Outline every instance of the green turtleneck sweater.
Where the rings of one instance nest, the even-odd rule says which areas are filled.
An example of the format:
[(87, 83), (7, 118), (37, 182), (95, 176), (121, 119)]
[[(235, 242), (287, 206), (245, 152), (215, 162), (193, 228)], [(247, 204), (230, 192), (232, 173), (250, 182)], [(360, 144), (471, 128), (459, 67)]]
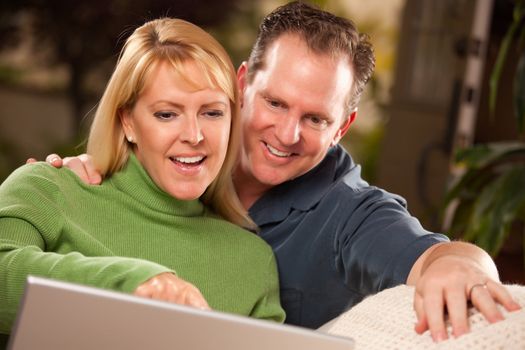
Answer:
[(43, 163), (26, 165), (16, 170), (0, 187), (0, 333), (9, 334), (24, 288), (26, 278), (29, 274), (129, 293), (142, 283), (155, 275), (169, 271), (194, 284), (202, 292), (212, 309), (282, 322), (285, 314), (280, 306), (277, 271), (271, 248), (259, 237), (211, 214), (199, 200), (183, 201), (175, 199), (158, 188), (135, 157), (131, 156), (125, 168), (104, 181), (101, 186), (87, 186), (68, 169), (56, 169)]

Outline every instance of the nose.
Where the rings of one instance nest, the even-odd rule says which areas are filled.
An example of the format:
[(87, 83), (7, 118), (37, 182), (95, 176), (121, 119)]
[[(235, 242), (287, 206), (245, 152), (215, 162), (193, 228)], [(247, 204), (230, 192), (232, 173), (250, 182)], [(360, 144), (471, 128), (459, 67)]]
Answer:
[(284, 145), (288, 146), (296, 144), (300, 139), (300, 117), (288, 114), (283, 116), (279, 123), (277, 123), (276, 128), (276, 136), (279, 142)]
[(182, 126), (181, 137), (181, 141), (187, 143), (191, 145), (198, 145), (204, 138), (199, 123), (197, 116), (188, 116), (184, 118), (185, 122)]

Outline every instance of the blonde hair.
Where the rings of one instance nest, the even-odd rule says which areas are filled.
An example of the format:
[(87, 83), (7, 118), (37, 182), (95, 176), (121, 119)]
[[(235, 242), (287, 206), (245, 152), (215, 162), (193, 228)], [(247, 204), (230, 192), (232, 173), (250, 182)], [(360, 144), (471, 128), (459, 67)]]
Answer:
[(119, 115), (122, 110), (132, 109), (144, 87), (148, 75), (159, 62), (169, 62), (177, 73), (191, 82), (184, 70), (183, 63), (190, 61), (200, 67), (211, 87), (220, 89), (229, 97), (232, 111), (230, 135), (226, 157), (219, 173), (201, 197), (202, 202), (222, 217), (233, 223), (253, 230), (255, 226), (238, 199), (232, 181), (232, 174), (239, 151), (240, 143), (240, 118), (235, 69), (226, 51), (213, 37), (197, 26), (180, 19), (163, 18), (148, 22), (136, 29), (126, 42), (121, 52), (118, 62), (99, 104), (90, 131), (87, 147), (87, 153), (93, 156), (96, 167), (105, 178), (122, 169), (133, 149), (131, 144), (126, 141)]

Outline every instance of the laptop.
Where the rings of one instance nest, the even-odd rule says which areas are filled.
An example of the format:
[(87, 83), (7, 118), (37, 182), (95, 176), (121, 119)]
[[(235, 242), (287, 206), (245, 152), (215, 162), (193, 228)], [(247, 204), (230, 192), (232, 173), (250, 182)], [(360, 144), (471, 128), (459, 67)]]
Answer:
[(10, 350), (39, 349), (136, 349), (261, 350), (297, 349), (306, 350), (348, 350), (354, 348), (354, 343), (351, 339), (329, 335), (318, 331), (214, 311), (206, 311), (180, 305), (138, 297), (127, 294), (53, 280), (30, 276), (27, 281), (26, 289), (8, 345)]

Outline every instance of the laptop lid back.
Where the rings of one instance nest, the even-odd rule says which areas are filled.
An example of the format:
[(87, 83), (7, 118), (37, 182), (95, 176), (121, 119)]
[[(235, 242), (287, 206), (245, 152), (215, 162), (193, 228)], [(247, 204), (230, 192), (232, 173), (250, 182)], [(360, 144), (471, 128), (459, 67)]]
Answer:
[(213, 350), (217, 349), (238, 350), (296, 349), (309, 350), (319, 349), (328, 350), (353, 349), (353, 340), (329, 335), (317, 331), (213, 311), (205, 311), (180, 305), (137, 297), (122, 293), (30, 276), (8, 348), (12, 350), (33, 349), (184, 349)]

